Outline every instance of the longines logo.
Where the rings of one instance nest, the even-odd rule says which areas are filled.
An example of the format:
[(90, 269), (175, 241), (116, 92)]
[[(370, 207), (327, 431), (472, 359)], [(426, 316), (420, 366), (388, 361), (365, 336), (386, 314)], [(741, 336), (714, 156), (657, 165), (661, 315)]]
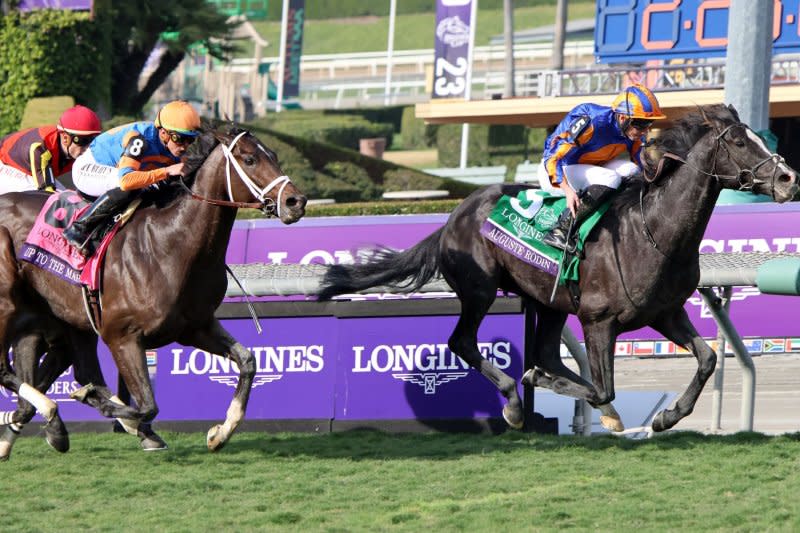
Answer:
[[(435, 394), (438, 386), (463, 378), (469, 374), (470, 366), (450, 350), (446, 344), (424, 344), (391, 345), (383, 344), (374, 346), (368, 351), (366, 346), (353, 346), (354, 364), (352, 373), (390, 373), (393, 378), (411, 383), (423, 387), (425, 394)], [(507, 369), (511, 363), (511, 343), (507, 340), (477, 344), (483, 357), (490, 361), (499, 369)]]
[[(256, 372), (253, 383), (254, 388), (282, 379), (285, 373), (321, 372), (324, 367), (324, 350), (322, 345), (311, 345), (309, 346), (256, 346), (248, 348), (256, 360)], [(239, 368), (230, 360), (199, 349), (190, 350), (176, 347), (172, 352), (172, 366), (170, 371), (171, 375), (187, 375), (206, 376), (210, 381), (235, 388), (239, 381)]]

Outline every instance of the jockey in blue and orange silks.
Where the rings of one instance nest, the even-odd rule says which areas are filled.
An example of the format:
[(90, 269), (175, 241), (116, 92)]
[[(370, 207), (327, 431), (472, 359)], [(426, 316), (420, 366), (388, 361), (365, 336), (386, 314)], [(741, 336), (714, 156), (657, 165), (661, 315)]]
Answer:
[[(542, 162), (538, 170), (539, 181), (542, 189), (552, 194), (566, 197), (567, 207), (562, 213), (556, 226), (544, 237), (543, 242), (559, 249), (565, 249), (567, 233), (574, 219), (576, 225), (583, 221), (619, 187), (623, 178), (639, 173), (643, 167), (643, 149), (647, 133), (655, 120), (666, 118), (654, 94), (643, 85), (635, 84), (622, 91), (609, 107), (589, 103), (581, 104), (572, 109), (545, 141)], [(628, 156), (628, 160), (616, 159), (624, 154)]]
[(91, 141), (101, 132), (101, 121), (91, 109), (80, 105), (76, 105), (62, 113), (57, 124), (31, 128), (12, 133), (0, 139), (0, 193), (38, 190), (52, 192), (56, 189), (56, 179), (70, 172), (74, 162), (86, 149)]
[(97, 137), (75, 163), (72, 175), (76, 188), (87, 196), (97, 197), (88, 210), (64, 231), (64, 236), (82, 255), (89, 255), (92, 251), (89, 245), (91, 235), (97, 226), (127, 206), (142, 190), (170, 177), (182, 175), (183, 167), (181, 157), (199, 133), (201, 124), (199, 114), (188, 102), (177, 100), (166, 104), (159, 112), (154, 122), (137, 122), (117, 127)]

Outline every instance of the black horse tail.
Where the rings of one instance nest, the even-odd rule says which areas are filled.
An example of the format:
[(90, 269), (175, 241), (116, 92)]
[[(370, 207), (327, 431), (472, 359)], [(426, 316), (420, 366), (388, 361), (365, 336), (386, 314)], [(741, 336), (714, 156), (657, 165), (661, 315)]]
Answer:
[(353, 293), (377, 286), (387, 286), (406, 292), (415, 292), (439, 273), (439, 249), (443, 228), (441, 228), (413, 247), (403, 251), (381, 248), (374, 250), (372, 255), (364, 262), (350, 265), (332, 265), (325, 273), (318, 296), (318, 300), (328, 300), (336, 295)]

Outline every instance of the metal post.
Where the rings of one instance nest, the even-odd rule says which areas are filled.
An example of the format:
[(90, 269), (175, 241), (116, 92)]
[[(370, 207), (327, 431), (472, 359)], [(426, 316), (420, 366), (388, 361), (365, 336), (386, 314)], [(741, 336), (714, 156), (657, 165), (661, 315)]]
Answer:
[(725, 310), (721, 305), (721, 301), (711, 288), (704, 287), (698, 289), (720, 330), (730, 344), (742, 370), (742, 401), (740, 417), (740, 429), (744, 431), (752, 431), (755, 394), (755, 368), (751, 357), (743, 343)]
[(567, 19), (567, 0), (557, 0), (556, 17), (554, 27), (554, 34), (552, 54), (551, 68), (555, 70), (562, 70), (564, 67), (564, 50)]
[[(523, 374), (534, 366), (535, 357), (535, 353), (533, 349), (536, 326), (536, 313), (534, 305), (529, 302), (523, 303), (524, 325), (524, 344), (523, 367)], [(523, 383), (523, 400), (524, 432), (534, 431), (533, 424), (534, 406), (534, 387)]]
[(396, 0), (390, 0), (389, 28), (388, 32), (387, 55), (385, 86), (384, 105), (386, 106), (390, 105), (391, 99), (391, 89), (392, 67), (394, 36), (395, 26)]
[(279, 112), (282, 110), (283, 95), (285, 75), (286, 57), (286, 39), (288, 27), (289, 0), (283, 0), (280, 38), (279, 53), (279, 67), (276, 106), (276, 111)]
[[(469, 44), (468, 63), (468, 67), (466, 75), (466, 86), (464, 94), (464, 99), (468, 101), (471, 97), (472, 73), (475, 39), (475, 30), (477, 23), (477, 8), (478, 0), (472, 0), (471, 7)], [(465, 123), (462, 127), (462, 132), (460, 158), (460, 168), (466, 168), (467, 164), (467, 156), (469, 137), (469, 124)]]
[(515, 96), (514, 77), (515, 79), (514, 68), (514, 48), (513, 25), (513, 0), (504, 0), (504, 35), (505, 57), (504, 61), (505, 71), (505, 85), (503, 95), (504, 98), (509, 98)]
[[(718, 330), (717, 340), (718, 342), (718, 357), (714, 377), (712, 403), (711, 423), (709, 429), (713, 432), (718, 432), (722, 430), (721, 421), (722, 405), (723, 401), (724, 375), (726, 344), (726, 340), (721, 330)], [(730, 303), (731, 287), (723, 288), (721, 305), (727, 314), (730, 308)]]
[(755, 130), (769, 129), (769, 95), (771, 74), (773, 1), (731, 0), (729, 12), (727, 53), (725, 83), (725, 103), (734, 105), (739, 113), (741, 120)]
[[(578, 365), (580, 376), (591, 383), (591, 373), (588, 358), (586, 353), (569, 326), (565, 325), (561, 334), (561, 339)], [(578, 405), (576, 411), (582, 414), (581, 420), (579, 420), (577, 415), (573, 421), (573, 429), (576, 434), (581, 434), (587, 436), (591, 435), (592, 417), (592, 409), (586, 400), (575, 400)]]

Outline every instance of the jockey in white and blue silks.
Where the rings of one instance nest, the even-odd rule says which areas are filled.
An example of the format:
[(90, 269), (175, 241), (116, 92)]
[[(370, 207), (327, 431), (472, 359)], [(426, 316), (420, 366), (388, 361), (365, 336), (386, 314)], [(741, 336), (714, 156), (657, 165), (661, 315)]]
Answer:
[[(654, 120), (665, 118), (653, 93), (644, 86), (637, 84), (627, 88), (616, 97), (611, 107), (602, 106), (590, 103), (580, 104), (570, 111), (545, 142), (542, 161), (538, 170), (538, 176), (541, 188), (552, 194), (566, 197), (567, 205), (556, 226), (542, 239), (545, 243), (560, 249), (565, 249), (568, 230), (574, 219), (576, 225), (586, 218), (618, 188), (623, 178), (636, 174), (643, 168), (643, 150), (647, 133)], [(624, 154), (628, 156), (627, 160), (617, 159)]]
[(199, 133), (201, 123), (199, 115), (189, 103), (182, 101), (173, 101), (164, 106), (159, 112), (155, 122), (137, 122), (117, 127), (97, 137), (74, 164), (72, 174), (73, 181), (77, 189), (88, 196), (98, 197), (87, 211), (64, 231), (64, 236), (81, 254), (88, 255), (92, 252), (90, 244), (92, 232), (101, 223), (125, 207), (141, 190), (170, 177), (182, 175), (183, 169), (181, 157)]

